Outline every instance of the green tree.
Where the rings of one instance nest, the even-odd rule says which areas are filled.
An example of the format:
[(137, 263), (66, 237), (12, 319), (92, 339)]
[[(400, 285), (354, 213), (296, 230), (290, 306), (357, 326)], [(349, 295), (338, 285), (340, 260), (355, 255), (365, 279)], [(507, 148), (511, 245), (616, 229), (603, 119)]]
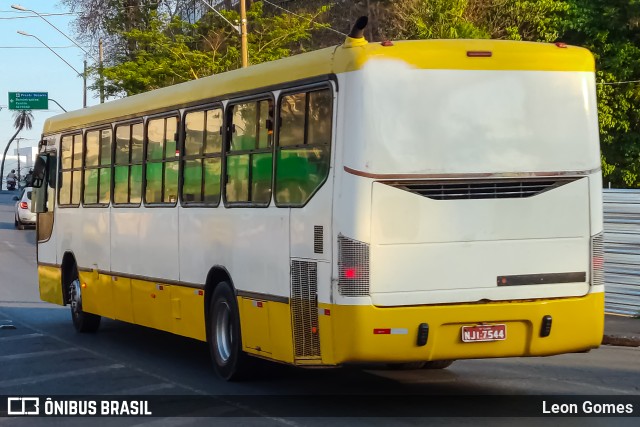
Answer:
[(166, 24), (160, 18), (152, 18), (147, 29), (136, 29), (123, 33), (123, 37), (132, 45), (136, 46), (135, 51), (121, 62), (104, 68), (105, 90), (107, 96), (114, 96), (122, 94), (131, 95), (171, 85), (198, 78), (204, 75), (219, 72), (224, 70), (229, 61), (225, 61), (225, 57), (228, 53), (223, 51), (221, 55), (214, 49), (207, 52), (198, 48), (200, 36), (197, 32), (198, 24), (189, 24), (176, 18)]
[(437, 38), (441, 39), (460, 38), (488, 38), (489, 34), (480, 27), (474, 24), (466, 15), (468, 0), (402, 0), (394, 3), (390, 6), (389, 12), (393, 19), (389, 20), (392, 37), (403, 39), (428, 39)]
[[(4, 167), (7, 153), (9, 149), (11, 144), (23, 128), (29, 130), (32, 128), (33, 116), (31, 110), (22, 110), (14, 112), (14, 127), (16, 131), (10, 139), (7, 144), (4, 151), (0, 168), (0, 179), (4, 179)], [(1, 190), (1, 184), (0, 187)]]
[(465, 15), (468, 19), (488, 33), (492, 39), (502, 39), (549, 42), (556, 41), (560, 36), (569, 6), (565, 0), (469, 0)]
[(601, 138), (603, 176), (605, 181), (617, 187), (640, 187), (640, 83), (619, 83), (640, 80), (640, 0), (567, 0), (570, 6), (569, 15), (565, 23), (564, 39), (568, 42), (589, 48), (596, 56), (598, 86), (597, 90), (599, 122)]
[[(130, 54), (120, 57), (121, 61), (103, 69), (107, 97), (122, 94), (130, 95), (234, 69), (240, 67), (240, 38), (236, 31), (217, 15), (211, 13), (193, 25), (175, 17), (167, 22), (167, 17), (151, 13), (147, 28), (122, 32), (121, 36), (127, 45), (135, 46), (135, 50)], [(249, 27), (248, 36), (249, 58), (251, 65), (292, 55), (292, 49), (300, 49), (299, 42), (310, 38), (312, 29), (324, 26), (314, 20), (327, 9), (323, 7), (314, 14), (290, 15), (264, 15), (263, 2), (255, 2), (247, 12)], [(239, 21), (239, 16), (235, 10), (221, 11), (229, 21)]]
[(559, 36), (569, 5), (563, 0), (399, 0), (386, 5), (384, 20), (388, 35), (393, 38), (408, 39), (451, 38), (486, 38), (537, 41), (555, 41)]

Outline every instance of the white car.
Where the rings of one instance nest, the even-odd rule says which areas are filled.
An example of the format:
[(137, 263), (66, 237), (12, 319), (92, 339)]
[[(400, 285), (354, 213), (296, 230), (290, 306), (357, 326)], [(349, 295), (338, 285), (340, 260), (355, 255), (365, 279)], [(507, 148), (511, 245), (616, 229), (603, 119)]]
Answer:
[(17, 201), (15, 207), (15, 217), (14, 224), (17, 229), (24, 230), (26, 226), (36, 226), (36, 213), (31, 212), (31, 207), (32, 187), (25, 187), (21, 192), (20, 196), (13, 197)]

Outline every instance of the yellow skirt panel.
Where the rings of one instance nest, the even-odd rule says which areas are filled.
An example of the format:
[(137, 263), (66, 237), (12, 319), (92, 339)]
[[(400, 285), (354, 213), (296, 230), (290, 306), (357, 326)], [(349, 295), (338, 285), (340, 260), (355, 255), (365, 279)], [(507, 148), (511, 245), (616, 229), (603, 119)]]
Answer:
[(61, 270), (59, 267), (42, 265), (38, 265), (39, 288), (41, 301), (44, 301), (60, 305), (64, 305), (61, 282)]

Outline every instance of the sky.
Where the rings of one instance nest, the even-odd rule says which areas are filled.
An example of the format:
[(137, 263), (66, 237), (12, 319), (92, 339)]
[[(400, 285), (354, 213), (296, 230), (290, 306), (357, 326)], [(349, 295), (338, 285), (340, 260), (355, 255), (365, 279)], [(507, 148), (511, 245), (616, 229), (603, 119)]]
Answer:
[[(23, 31), (38, 37), (55, 51), (75, 69), (82, 72), (83, 68), (84, 52), (52, 27), (44, 20), (31, 12), (23, 12), (12, 9), (11, 5), (16, 4), (35, 11), (42, 15), (49, 13), (66, 13), (71, 12), (57, 0), (0, 0), (0, 108), (0, 149), (3, 151), (8, 141), (15, 132), (13, 125), (13, 111), (8, 109), (8, 92), (48, 92), (50, 99), (54, 99), (68, 111), (82, 108), (83, 96), (83, 80), (73, 69), (40, 43), (36, 38), (19, 35), (16, 31)], [(26, 138), (20, 142), (20, 147), (37, 146), (45, 119), (63, 112), (55, 103), (49, 100), (49, 110), (34, 110), (33, 130), (23, 130), (17, 137)], [(45, 16), (45, 18), (73, 40), (77, 40), (71, 25), (75, 15)], [(89, 91), (87, 95), (87, 106), (99, 104), (97, 94)], [(14, 140), (8, 154), (13, 154), (16, 142)], [(82, 46), (88, 51), (93, 53), (89, 46)], [(93, 60), (89, 57), (87, 65), (91, 65)], [(12, 166), (8, 161), (5, 171)]]

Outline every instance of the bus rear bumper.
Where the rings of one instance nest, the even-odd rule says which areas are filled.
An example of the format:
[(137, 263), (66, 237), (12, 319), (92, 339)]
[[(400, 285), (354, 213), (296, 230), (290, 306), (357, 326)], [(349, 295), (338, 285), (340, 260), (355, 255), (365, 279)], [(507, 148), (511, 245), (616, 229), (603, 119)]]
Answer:
[[(325, 363), (334, 364), (365, 362), (404, 362), (455, 359), (535, 356), (542, 356), (583, 351), (598, 347), (602, 341), (604, 326), (604, 293), (593, 293), (586, 296), (532, 301), (424, 306), (394, 307), (328, 305), (324, 308), (330, 311), (332, 330), (331, 350), (326, 340), (323, 346), (323, 358)], [(477, 342), (463, 342), (461, 328), (480, 324), (495, 325), (506, 325), (506, 339), (497, 341)], [(425, 345), (418, 345), (418, 329), (421, 324), (428, 324), (428, 337)], [(551, 316), (552, 321), (549, 336), (540, 336), (544, 316)], [(320, 331), (328, 318), (321, 315)]]

